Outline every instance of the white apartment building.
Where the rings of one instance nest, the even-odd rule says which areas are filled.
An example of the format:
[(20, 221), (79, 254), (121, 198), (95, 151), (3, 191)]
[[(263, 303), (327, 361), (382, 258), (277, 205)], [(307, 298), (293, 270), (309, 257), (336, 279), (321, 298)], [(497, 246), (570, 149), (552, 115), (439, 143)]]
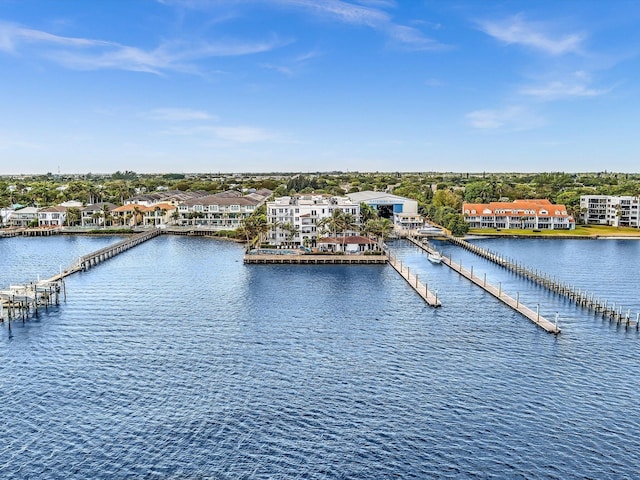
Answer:
[[(330, 217), (337, 208), (353, 216), (358, 226), (360, 222), (360, 204), (344, 197), (321, 195), (297, 195), (280, 197), (271, 202), (267, 202), (267, 218), (269, 223), (273, 225), (268, 237), (271, 244), (280, 245), (291, 242), (295, 245), (316, 246), (317, 241), (321, 234), (318, 230), (318, 221)], [(291, 234), (279, 226), (288, 223), (295, 227), (295, 234), (290, 238)], [(345, 233), (352, 236), (358, 232), (354, 231)]]
[(581, 219), (587, 224), (596, 224), (613, 226), (640, 227), (640, 198), (636, 196), (617, 196), (595, 195), (585, 195), (580, 198)]

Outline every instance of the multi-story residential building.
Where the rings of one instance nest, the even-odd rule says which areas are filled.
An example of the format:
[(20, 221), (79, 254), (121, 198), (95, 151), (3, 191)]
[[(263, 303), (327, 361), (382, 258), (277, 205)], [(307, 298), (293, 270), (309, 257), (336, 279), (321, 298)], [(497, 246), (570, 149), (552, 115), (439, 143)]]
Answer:
[(111, 211), (112, 222), (117, 225), (136, 226), (143, 226), (145, 227), (166, 225), (174, 221), (174, 213), (178, 208), (167, 203), (161, 203), (148, 206), (140, 204), (128, 204), (116, 207)]
[(636, 196), (617, 196), (595, 195), (583, 195), (580, 199), (581, 218), (585, 224), (597, 224), (604, 225), (633, 227), (640, 228), (640, 198)]
[[(296, 245), (315, 246), (320, 235), (318, 224), (322, 219), (332, 217), (334, 210), (338, 209), (353, 216), (356, 225), (360, 225), (360, 204), (345, 197), (322, 195), (297, 195), (280, 197), (271, 202), (267, 202), (267, 220), (273, 226), (269, 234), (269, 241), (275, 245), (281, 245), (285, 243)], [(356, 234), (357, 228), (353, 231), (345, 232), (346, 236)], [(291, 232), (283, 227), (288, 224), (292, 226)]]
[(38, 208), (32, 207), (25, 207), (15, 211), (9, 220), (9, 224), (14, 227), (25, 227), (29, 226), (33, 222), (38, 222)]
[(235, 191), (226, 192), (195, 198), (181, 202), (178, 206), (178, 215), (177, 224), (185, 226), (191, 225), (216, 230), (234, 230), (240, 227), (244, 219), (252, 215), (257, 207), (263, 204), (266, 199), (272, 192), (268, 190), (262, 190), (261, 193), (256, 192), (249, 195), (243, 195)]
[(532, 199), (530, 200), (516, 200), (512, 202), (491, 202), (487, 204), (481, 204), (463, 203), (463, 212), (465, 221), (469, 223), (471, 228), (521, 229), (539, 230), (552, 229), (571, 230), (575, 228), (575, 219), (567, 213), (566, 206), (559, 204), (553, 204), (547, 199)]
[(54, 226), (59, 227), (63, 226), (66, 218), (66, 214), (67, 208), (60, 206), (53, 206), (38, 210), (38, 223), (40, 227), (47, 227)]
[(107, 221), (108, 217), (116, 206), (115, 204), (108, 202), (100, 202), (94, 204), (88, 205), (80, 210), (81, 214), (81, 224), (83, 227), (88, 226), (103, 226), (105, 223), (105, 211), (107, 214)]

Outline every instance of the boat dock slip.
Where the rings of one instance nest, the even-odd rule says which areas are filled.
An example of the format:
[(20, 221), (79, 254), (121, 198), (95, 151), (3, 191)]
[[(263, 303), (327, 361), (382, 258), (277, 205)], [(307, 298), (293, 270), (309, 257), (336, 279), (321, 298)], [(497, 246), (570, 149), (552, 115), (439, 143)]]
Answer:
[(438, 294), (430, 291), (427, 287), (427, 285), (419, 281), (417, 273), (412, 275), (408, 267), (406, 267), (395, 257), (389, 253), (389, 263), (400, 276), (406, 280), (409, 285), (415, 290), (430, 307), (441, 307), (442, 305), (438, 299)]
[[(455, 271), (498, 299), (524, 316), (547, 332), (557, 334), (561, 332), (557, 325), (540, 315), (538, 307), (536, 312), (519, 302), (519, 298), (515, 299), (503, 292), (500, 286), (496, 287), (486, 281), (486, 275), (482, 278), (475, 276), (472, 270), (466, 270), (460, 265), (443, 255), (442, 258), (442, 263), (446, 265)], [(409, 237), (408, 238), (412, 243), (428, 253), (434, 253), (437, 251), (429, 246), (415, 240)]]
[[(609, 304), (607, 300), (601, 300), (600, 297), (595, 298), (595, 294), (575, 287), (541, 271), (532, 269), (514, 259), (508, 259), (497, 253), (477, 246), (462, 239), (453, 237), (447, 237), (448, 241), (482, 257), (527, 279), (560, 296), (564, 297), (580, 306), (597, 314), (602, 314), (602, 319), (607, 319), (626, 326), (635, 326), (637, 330), (640, 326), (640, 313), (637, 313), (633, 321), (630, 309), (626, 310), (621, 306), (616, 307), (615, 303)], [(414, 244), (419, 245), (416, 240), (409, 238)]]
[(319, 255), (297, 254), (246, 254), (244, 257), (244, 264), (340, 264), (351, 264), (355, 265), (376, 264), (385, 265), (388, 259), (386, 255)]

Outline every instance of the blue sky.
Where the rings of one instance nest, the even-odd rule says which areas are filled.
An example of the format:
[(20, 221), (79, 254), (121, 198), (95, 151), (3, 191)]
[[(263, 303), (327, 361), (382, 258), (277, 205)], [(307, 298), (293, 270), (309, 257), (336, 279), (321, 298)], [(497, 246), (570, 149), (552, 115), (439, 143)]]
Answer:
[(556, 0), (552, 1), (406, 0), (0, 0), (0, 173), (76, 173), (133, 170), (138, 172), (355, 171), (637, 171), (640, 148), (640, 4), (636, 1)]

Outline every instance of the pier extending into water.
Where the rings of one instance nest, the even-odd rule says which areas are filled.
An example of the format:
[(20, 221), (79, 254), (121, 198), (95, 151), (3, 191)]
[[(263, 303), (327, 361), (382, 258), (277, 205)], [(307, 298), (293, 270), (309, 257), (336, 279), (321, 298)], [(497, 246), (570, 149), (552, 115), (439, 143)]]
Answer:
[[(535, 311), (520, 302), (518, 293), (515, 299), (502, 291), (501, 284), (497, 287), (487, 282), (486, 278), (486, 274), (481, 278), (473, 274), (473, 267), (469, 270), (464, 269), (461, 265), (442, 255), (442, 263), (469, 280), (502, 302), (518, 312), (549, 333), (558, 334), (562, 331), (557, 325), (557, 319), (554, 324), (540, 314), (538, 305)], [(428, 253), (437, 253), (430, 245), (419, 241), (411, 237), (407, 237), (408, 240), (423, 250)]]
[(65, 277), (77, 272), (86, 270), (108, 259), (140, 244), (162, 233), (161, 229), (153, 229), (130, 237), (112, 245), (80, 257), (71, 268), (62, 270), (51, 278), (22, 285), (12, 285), (6, 290), (0, 291), (0, 322), (6, 318), (10, 323), (12, 319), (20, 318), (24, 319), (30, 315), (38, 315), (39, 309), (59, 304), (61, 294), (66, 301), (66, 288), (64, 282)]
[(440, 307), (442, 302), (438, 299), (437, 290), (434, 293), (429, 290), (427, 284), (420, 282), (417, 273), (411, 274), (409, 266), (404, 266), (396, 257), (389, 253), (389, 263), (409, 284), (427, 303), (429, 306), (436, 307)]
[(113, 257), (150, 239), (162, 234), (162, 230), (158, 229), (153, 229), (145, 232), (140, 233), (109, 246), (83, 256), (79, 257), (74, 268), (80, 270), (86, 270), (97, 265), (103, 261)]
[[(602, 300), (593, 293), (575, 287), (541, 271), (528, 267), (516, 260), (507, 258), (496, 252), (485, 249), (459, 238), (448, 236), (448, 241), (515, 273), (527, 279), (560, 296), (564, 297), (582, 307), (593, 312), (597, 315), (601, 314), (602, 318), (627, 326), (635, 326), (637, 330), (640, 326), (640, 311), (633, 319), (630, 308), (625, 310), (621, 305), (609, 304), (607, 300)], [(416, 243), (415, 239), (410, 241)]]

